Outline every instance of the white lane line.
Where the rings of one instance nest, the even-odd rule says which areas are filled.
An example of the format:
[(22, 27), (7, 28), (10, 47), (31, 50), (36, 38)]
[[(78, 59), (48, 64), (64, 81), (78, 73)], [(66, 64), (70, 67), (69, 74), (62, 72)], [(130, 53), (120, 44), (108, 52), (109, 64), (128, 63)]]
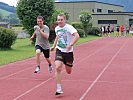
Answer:
[[(23, 70), (21, 70), (17, 72), (6, 76), (8, 76), (0, 77), (0, 81), (1, 79), (5, 79), (20, 73), (26, 70), (28, 70), (31, 69), (33, 67), (27, 68)], [(92, 43), (92, 42), (95, 42), (102, 39), (102, 38), (99, 38), (100, 39), (93, 40), (89, 42), (85, 42), (85, 43), (80, 44), (75, 47), (81, 46), (88, 43)], [(26, 59), (26, 61), (33, 58)], [(22, 61), (18, 61), (19, 62), (25, 61), (25, 60), (22, 60)], [(94, 54), (98, 52), (94, 52)], [(85, 60), (83, 59), (82, 61)], [(16, 63), (15, 61), (14, 63)], [(12, 65), (13, 63), (11, 63)], [(4, 66), (6, 66), (5, 64)], [(93, 54), (91, 55), (92, 56)], [(4, 68), (4, 67), (1, 67)], [(112, 43), (112, 42), (111, 42)], [(99, 52), (99, 51), (98, 51)], [(34, 57), (33, 57), (34, 58)]]
[[(25, 95), (37, 88), (47, 82), (54, 78), (53, 76), (52, 78), (49, 78), (45, 83), (45, 81), (34, 87), (29, 90), (18, 96), (14, 99), (12, 100), (16, 100)], [(91, 54), (86, 57), (78, 62), (79, 63), (75, 63), (75, 66), (82, 62), (93, 55), (105, 48), (109, 46), (109, 45), (102, 48)], [(112, 41), (111, 44), (113, 43)]]
[[(2, 79), (5, 79), (15, 75), (27, 70), (31, 69), (33, 67), (29, 67), (25, 69), (19, 71), (6, 76), (0, 77), (0, 81)], [(90, 43), (100, 40), (102, 38), (94, 40), (90, 42), (88, 43)], [(83, 43), (79, 45), (78, 45), (75, 47), (80, 46), (84, 44), (87, 44), (88, 42), (87, 43)], [(92, 56), (93, 55), (98, 52), (99, 52), (99, 50), (95, 52), (94, 53), (94, 54), (92, 53), (93, 54), (89, 56)], [(83, 58), (81, 62), (84, 60)], [(3, 66), (2, 68), (4, 68)], [(111, 41), (111, 43), (112, 43), (112, 42)], [(104, 46), (104, 48), (105, 48), (105, 47)], [(18, 60), (18, 62), (19, 62), (19, 61)], [(15, 63), (16, 63), (16, 62), (15, 61)]]
[[(97, 83), (103, 83), (116, 84), (122, 84), (125, 83), (123, 84), (128, 83), (133, 83), (133, 81), (97, 81)], [(76, 83), (80, 82), (81, 84), (81, 82), (90, 83), (95, 82), (93, 81), (81, 80), (63, 80), (61, 81), (68, 82), (76, 82)]]
[(89, 87), (85, 92), (84, 94), (83, 92), (83, 94), (80, 98), (79, 100), (83, 100), (84, 98), (91, 89), (102, 75), (106, 70), (112, 62), (120, 52), (124, 47), (126, 45), (127, 41), (126, 41), (116, 53), (108, 63), (105, 67), (100, 73)]
[(2, 77), (0, 77), (0, 81), (1, 79), (5, 79), (17, 74), (30, 69), (33, 67), (29, 67), (23, 70), (21, 70), (12, 74)]
[[(114, 84), (127, 83), (133, 83), (133, 81), (97, 81), (97, 83), (107, 83)], [(39, 81), (45, 81), (45, 79), (39, 79), (35, 78), (37, 79), (25, 78), (9, 78), (6, 80), (26, 80)], [(87, 82), (91, 83), (94, 81), (89, 80), (63, 80), (61, 81), (68, 82), (84, 82), (89, 83)], [(64, 69), (64, 71), (65, 71), (65, 70)], [(54, 78), (54, 77), (53, 76), (53, 78)]]
[(9, 78), (6, 80), (26, 80), (39, 81), (45, 81), (45, 79), (41, 79), (33, 78), (35, 79), (29, 78)]
[(13, 100), (16, 100), (30, 92), (35, 89), (39, 87), (47, 82), (53, 78), (51, 78), (47, 79), (46, 81), (44, 81), (41, 83), (35, 86), (22, 94), (14, 98)]
[(0, 69), (3, 69), (7, 67), (11, 67), (7, 65), (15, 65), (13, 64), (18, 65), (18, 63), (23, 63), (35, 58), (35, 56), (34, 56), (26, 59), (25, 59), (17, 61), (12, 62), (8, 64), (2, 65), (1, 64)]
[[(8, 78), (15, 75), (27, 70), (32, 69), (34, 67), (30, 67), (26, 68), (22, 70), (16, 72), (6, 76), (0, 77), (0, 80)], [(45, 63), (46, 63), (46, 62), (45, 61)]]

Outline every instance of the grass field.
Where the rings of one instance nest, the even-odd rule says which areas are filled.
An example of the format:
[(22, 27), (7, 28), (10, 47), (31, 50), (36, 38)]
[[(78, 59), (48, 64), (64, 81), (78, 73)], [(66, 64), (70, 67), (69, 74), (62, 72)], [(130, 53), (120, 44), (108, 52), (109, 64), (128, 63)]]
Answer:
[[(24, 39), (17, 39), (15, 43), (12, 47), (12, 49), (8, 50), (10, 49), (6, 50), (0, 50), (0, 66), (5, 64), (9, 64), (9, 63), (21, 60), (35, 56), (35, 50), (33, 45), (31, 45), (31, 40), (30, 42), (28, 38)], [(85, 38), (80, 38), (78, 42), (77, 41), (77, 45), (88, 41), (94, 40), (100, 37), (96, 36), (89, 36)]]
[(34, 50), (34, 46), (32, 46), (29, 40), (30, 39), (17, 39), (16, 43), (12, 46), (12, 49), (8, 50), (10, 49), (6, 50), (0, 50), (0, 65), (8, 64), (9, 63), (24, 59), (31, 57), (33, 57), (35, 54)]
[(80, 38), (76, 44), (76, 45), (86, 42), (97, 39), (97, 38), (101, 38), (99, 36), (89, 35), (89, 36), (84, 38)]
[(15, 32), (19, 32), (23, 31), (23, 27), (12, 27), (12, 28)]

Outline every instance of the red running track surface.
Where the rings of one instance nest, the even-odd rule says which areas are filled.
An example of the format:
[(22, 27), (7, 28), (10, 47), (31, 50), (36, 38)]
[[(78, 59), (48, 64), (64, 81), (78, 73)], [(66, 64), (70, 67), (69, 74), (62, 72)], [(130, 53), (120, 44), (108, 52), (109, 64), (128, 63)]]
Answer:
[[(133, 37), (127, 37), (113, 38), (109, 37), (111, 38), (102, 38), (86, 43), (76, 46), (74, 52), (75, 60), (74, 62), (73, 71), (71, 75), (67, 75), (65, 71), (65, 69), (62, 73), (62, 85), (64, 93), (63, 94), (59, 96), (55, 96), (56, 84), (54, 77), (54, 71), (51, 75), (47, 69), (47, 64), (46, 60), (45, 60), (42, 55), (41, 72), (40, 74), (35, 74), (33, 73), (35, 68), (36, 63), (35, 61), (35, 57), (21, 61), (2, 66), (2, 68), (0, 68), (0, 100), (133, 100), (133, 44)], [(54, 52), (51, 53), (51, 54), (53, 66), (54, 66)]]

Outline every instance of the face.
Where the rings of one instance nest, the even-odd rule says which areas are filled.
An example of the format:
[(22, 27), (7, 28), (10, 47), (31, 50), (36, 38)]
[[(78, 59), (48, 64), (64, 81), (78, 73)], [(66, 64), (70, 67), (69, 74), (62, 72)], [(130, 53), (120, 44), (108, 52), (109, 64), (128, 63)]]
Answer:
[(64, 27), (66, 21), (64, 17), (65, 16), (58, 16), (57, 19), (58, 24), (60, 27)]
[(44, 21), (41, 19), (37, 19), (37, 23), (39, 27), (40, 25), (40, 27), (43, 26)]

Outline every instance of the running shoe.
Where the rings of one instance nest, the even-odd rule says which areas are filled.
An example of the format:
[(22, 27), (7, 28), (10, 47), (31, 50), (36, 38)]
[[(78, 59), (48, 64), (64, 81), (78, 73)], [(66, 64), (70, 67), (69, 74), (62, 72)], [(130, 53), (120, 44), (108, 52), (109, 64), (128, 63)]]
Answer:
[(48, 70), (51, 74), (53, 69), (52, 65), (49, 64), (48, 69)]
[(40, 66), (37, 66), (34, 73), (40, 73)]
[(60, 91), (56, 91), (55, 95), (59, 95), (64, 93), (63, 92), (61, 89)]

